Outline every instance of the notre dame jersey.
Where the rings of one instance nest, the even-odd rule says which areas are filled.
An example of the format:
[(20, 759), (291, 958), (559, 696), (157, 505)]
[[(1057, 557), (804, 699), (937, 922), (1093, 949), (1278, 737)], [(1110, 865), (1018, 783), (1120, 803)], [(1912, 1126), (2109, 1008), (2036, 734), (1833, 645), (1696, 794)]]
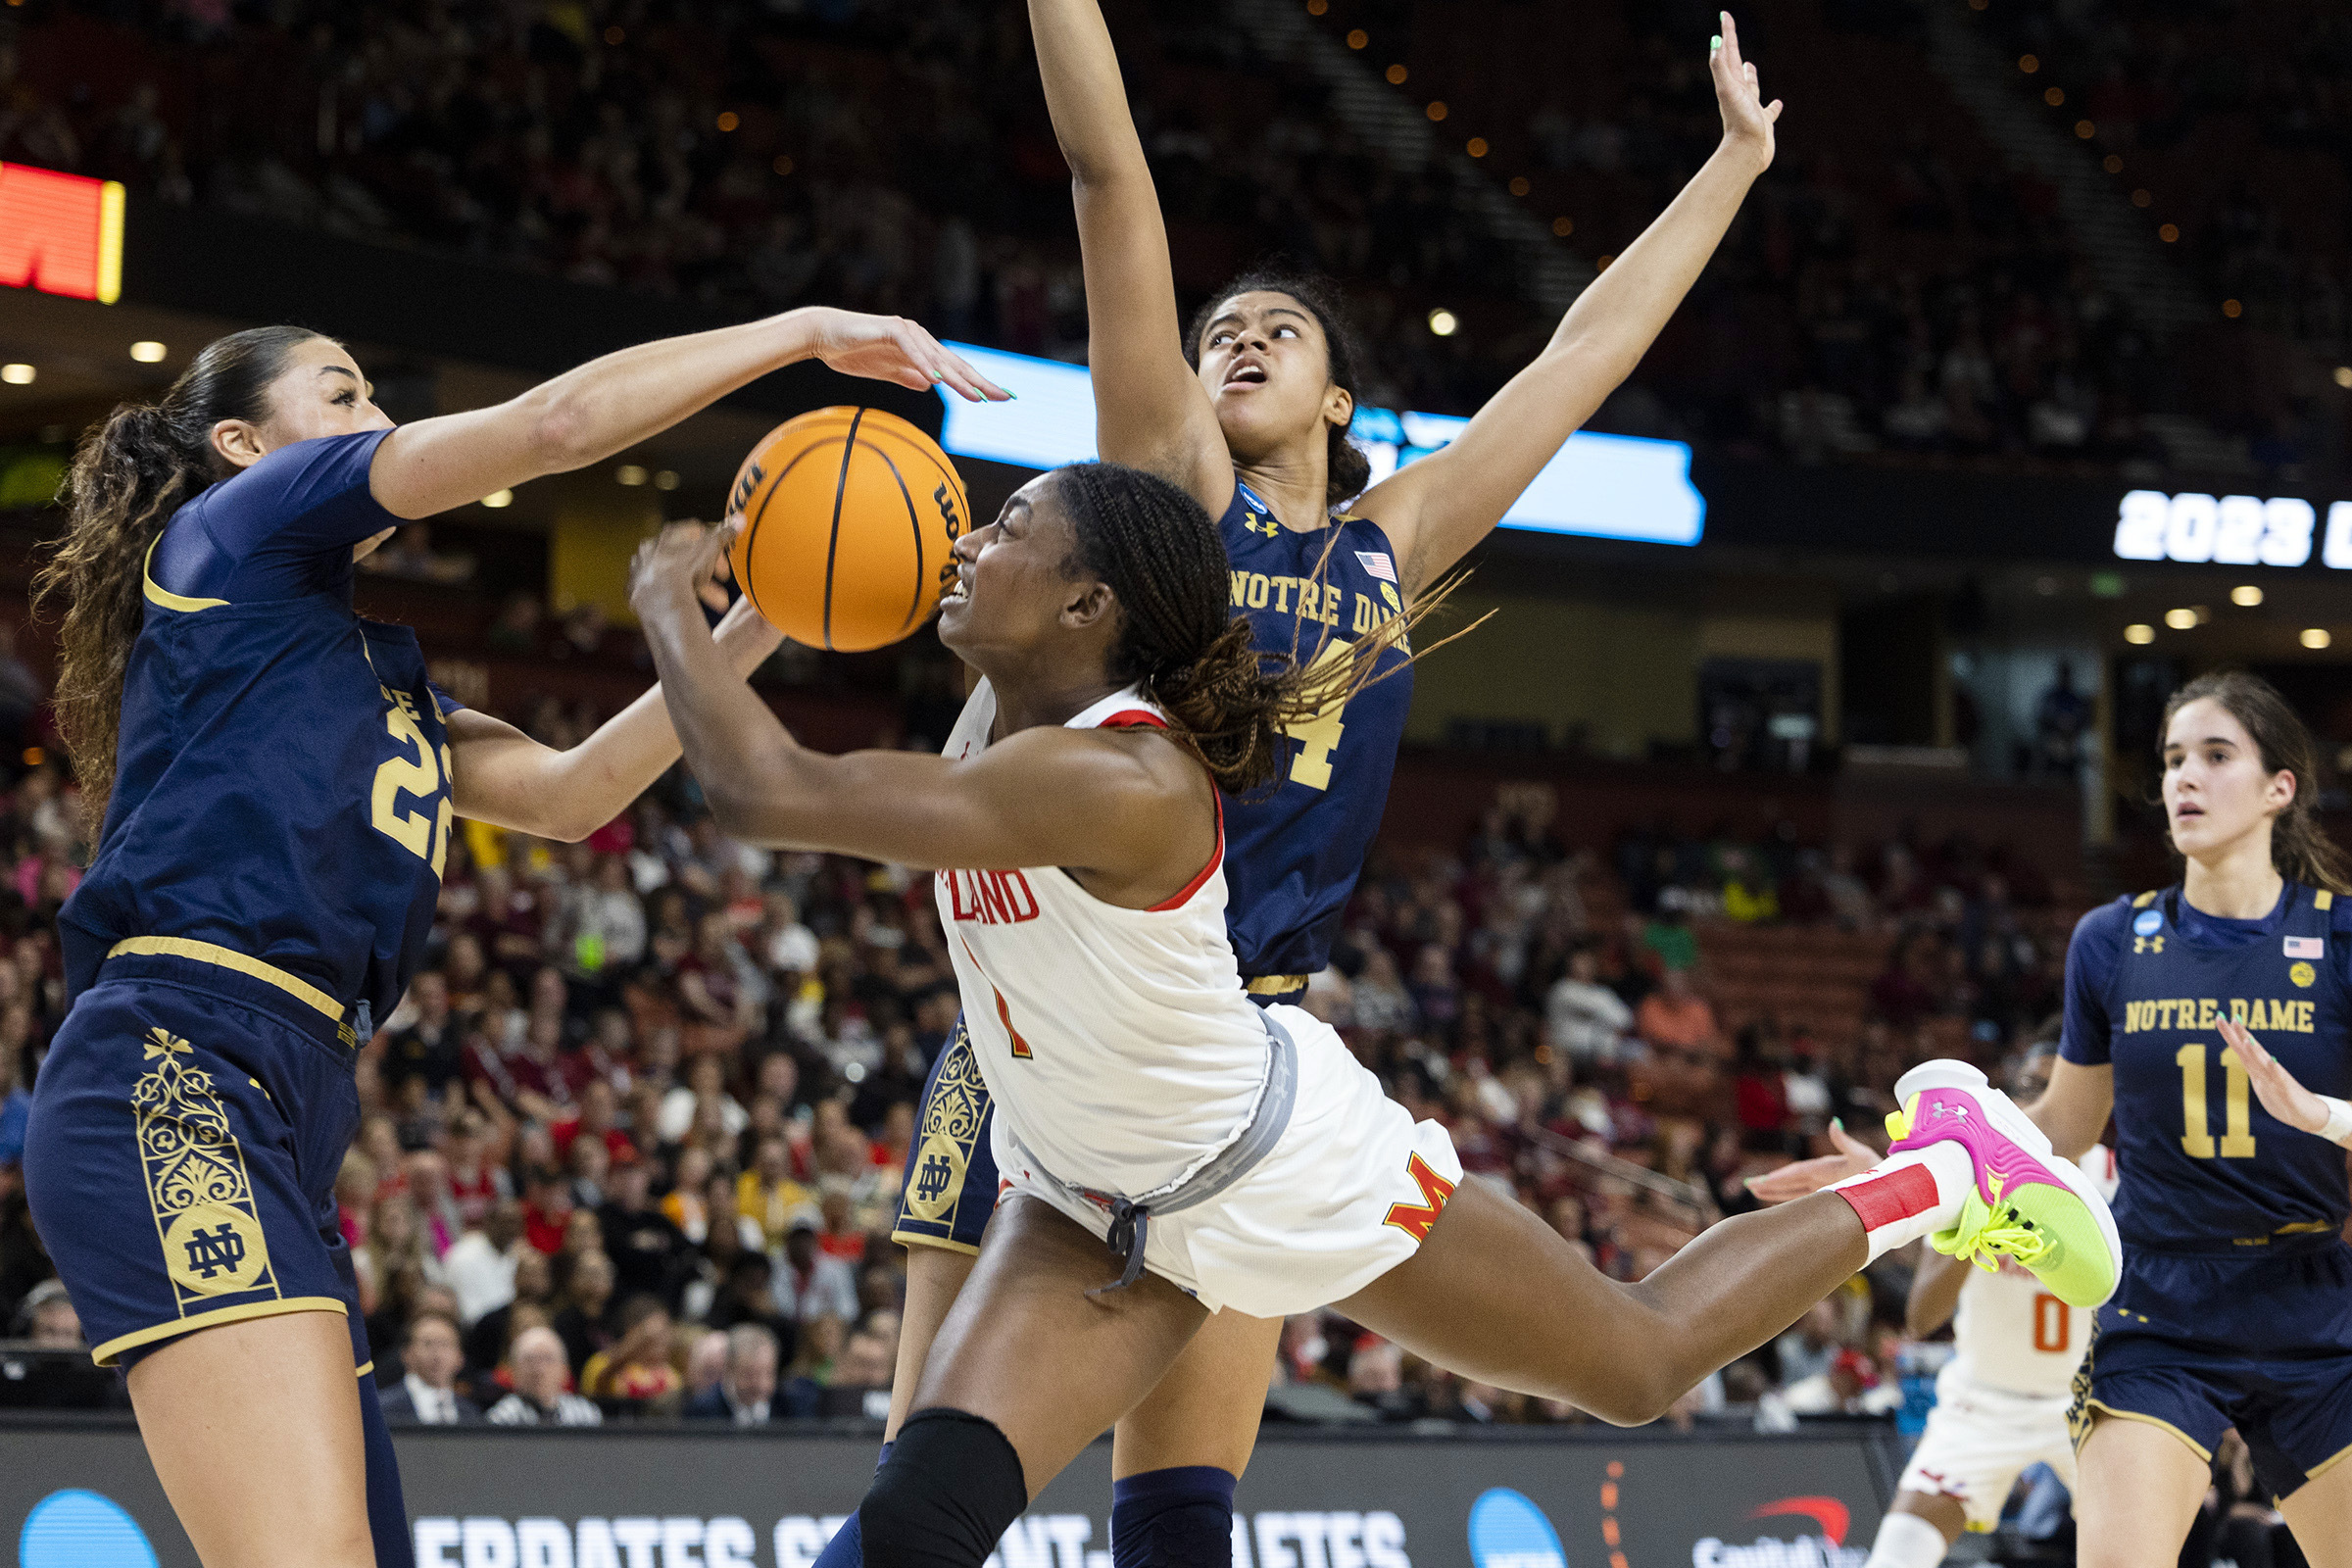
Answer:
[[(70, 993), (78, 998), (99, 978), (167, 972), (200, 987), (208, 971), (237, 970), (360, 1032), (396, 1005), (428, 936), (453, 819), (444, 716), (413, 631), (358, 618), (349, 602), (352, 546), (398, 521), (372, 501), (367, 478), (379, 431), (295, 443), (201, 494), (169, 522), (146, 580), (146, 616), (125, 669), (116, 780), (96, 859), (59, 918)], [(232, 598), (246, 588), (284, 597)]]
[(2190, 907), (2178, 887), (2113, 903), (2083, 916), (2069, 947), (2063, 1055), (2086, 1066), (2113, 1062), (2121, 1187), (2115, 1217), (2127, 1248), (2251, 1254), (2288, 1240), (2340, 1233), (2350, 1206), (2344, 1150), (2277, 1121), (2252, 1094), (2247, 1072), (2219, 1037), (2218, 1020), (2235, 1017), (2308, 1089), (2352, 1098), (2352, 1012), (2346, 1005), (2352, 936), (2344, 899), (2289, 882), (2272, 913), (2258, 920), (2217, 918)]
[[(1384, 652), (1375, 672), (1382, 677), (1311, 723), (1292, 729), (1279, 784), (1232, 802), (1227, 812), (1228, 927), (1244, 977), (1307, 976), (1325, 967), (1334, 936), (1383, 812), (1411, 700), (1412, 674), (1406, 649)], [(1239, 482), (1219, 524), (1230, 560), (1233, 610), (1248, 616), (1258, 648), (1309, 661), (1344, 657), (1349, 644), (1403, 611), (1398, 564), (1385, 531), (1367, 517), (1348, 516), (1312, 533), (1287, 529), (1253, 491)]]

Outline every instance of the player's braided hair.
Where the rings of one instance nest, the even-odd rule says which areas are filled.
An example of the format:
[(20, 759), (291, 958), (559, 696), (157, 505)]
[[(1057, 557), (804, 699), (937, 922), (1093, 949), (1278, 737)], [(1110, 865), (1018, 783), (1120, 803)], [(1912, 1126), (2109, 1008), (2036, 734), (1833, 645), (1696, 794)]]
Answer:
[[(1193, 316), (1183, 345), (1188, 362), (1198, 369), (1202, 335), (1208, 323), (1237, 296), (1254, 291), (1285, 294), (1308, 311), (1321, 326), (1327, 347), (1328, 379), (1353, 395), (1361, 384), (1361, 352), (1345, 304), (1336, 286), (1326, 278), (1274, 267), (1257, 267), (1228, 281)], [(1335, 508), (1359, 495), (1371, 480), (1369, 457), (1348, 437), (1348, 425), (1327, 425), (1327, 501)]]
[(1310, 662), (1254, 648), (1249, 621), (1230, 612), (1230, 564), (1216, 525), (1191, 494), (1155, 474), (1110, 464), (1091, 463), (1059, 469), (1055, 495), (1071, 519), (1077, 546), (1064, 573), (1096, 576), (1112, 590), (1121, 617), (1107, 671), (1112, 680), (1137, 683), (1169, 713), (1173, 736), (1200, 758), (1221, 789), (1238, 794), (1273, 781), (1281, 764), (1283, 729), (1310, 718), (1403, 665), (1374, 672), (1381, 654), (1404, 643), (1411, 626), (1445, 596), (1437, 592), (1348, 646), (1347, 657)]
[(55, 713), (80, 787), (87, 837), (96, 846), (115, 777), (122, 687), (127, 660), (143, 619), (143, 572), (148, 552), (177, 507), (233, 470), (210, 444), (213, 425), (224, 419), (260, 420), (268, 416), (267, 394), (294, 347), (319, 334), (293, 326), (268, 326), (231, 333), (208, 344), (157, 403), (122, 403), (81, 438), (60, 495), (69, 513), (66, 531), (50, 545), (33, 583), (36, 615), (64, 599)]
[(2177, 690), (2167, 702), (2158, 733), (2160, 750), (2178, 712), (2193, 702), (2209, 698), (2238, 720), (2258, 750), (2260, 766), (2268, 773), (2289, 771), (2295, 776), (2295, 796), (2273, 822), (2272, 855), (2275, 867), (2285, 879), (2340, 894), (2352, 893), (2352, 863), (2328, 836), (2317, 815), (2321, 790), (2318, 750), (2306, 726), (2280, 693), (2264, 678), (2242, 669), (2224, 669), (2197, 677)]

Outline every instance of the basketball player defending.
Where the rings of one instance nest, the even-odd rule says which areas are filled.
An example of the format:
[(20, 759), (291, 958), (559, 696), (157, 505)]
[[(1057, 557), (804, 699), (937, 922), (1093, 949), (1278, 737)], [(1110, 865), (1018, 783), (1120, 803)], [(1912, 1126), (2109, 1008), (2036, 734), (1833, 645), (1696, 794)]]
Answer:
[[(1487, 403), (1453, 444), (1372, 484), (1366, 456), (1348, 436), (1362, 370), (1340, 297), (1320, 280), (1257, 271), (1228, 281), (1187, 325), (1179, 314), (1164, 220), (1097, 0), (1032, 0), (1030, 13), (1045, 94), (1072, 185), (1083, 254), (1100, 452), (1177, 483), (1216, 519), (1231, 567), (1229, 608), (1266, 653), (1336, 660), (1421, 598), (1493, 529), (1523, 489), (1637, 365), (1707, 263), (1773, 152), (1779, 103), (1766, 101), (1728, 18), (1708, 62), (1725, 128), (1721, 145), (1671, 205), (1573, 305), (1542, 352)], [(1383, 810), (1412, 694), (1412, 668), (1401, 646), (1384, 654), (1378, 681), (1290, 728), (1273, 785), (1227, 803), (1228, 931), (1249, 995), (1262, 1006), (1297, 1001), (1327, 956)], [(1234, 1488), (1253, 1449), (1281, 1323), (1222, 1313), (1197, 1337), (1154, 1394), (1117, 1426), (1111, 1548), (1119, 1568), (1209, 1568), (1228, 1559)], [(893, 1237), (908, 1246), (908, 1289), (890, 1436), (906, 1418), (932, 1340), (970, 1269), (999, 1190), (988, 1135), (989, 1089), (959, 1029), (927, 1087)], [(825, 1550), (819, 1568), (858, 1568), (855, 1519)]]

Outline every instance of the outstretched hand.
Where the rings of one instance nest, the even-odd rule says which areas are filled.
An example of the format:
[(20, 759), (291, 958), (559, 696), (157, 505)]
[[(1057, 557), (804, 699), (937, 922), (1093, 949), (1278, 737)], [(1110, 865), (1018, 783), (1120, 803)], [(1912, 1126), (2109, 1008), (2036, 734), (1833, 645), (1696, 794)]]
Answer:
[(1771, 164), (1776, 150), (1775, 124), (1783, 110), (1782, 100), (1763, 101), (1756, 67), (1741, 57), (1736, 25), (1729, 12), (1719, 12), (1720, 35), (1710, 52), (1710, 68), (1723, 120), (1725, 145), (1741, 147), (1753, 153), (1759, 172)]
[(1815, 1193), (1835, 1182), (1862, 1174), (1877, 1164), (1882, 1155), (1844, 1131), (1841, 1125), (1833, 1123), (1829, 1133), (1839, 1152), (1788, 1164), (1746, 1181), (1749, 1192), (1762, 1203), (1784, 1202)]
[(2255, 1038), (2242, 1022), (2222, 1020), (2218, 1029), (2226, 1045), (2235, 1052), (2261, 1103), (2275, 1118), (2299, 1130), (2324, 1136), (2329, 1121), (2328, 1108), (2318, 1096), (2301, 1085)]
[(691, 597), (715, 612), (728, 609), (723, 582), (728, 574), (727, 551), (742, 523), (738, 517), (714, 528), (696, 521), (672, 523), (640, 546), (632, 562), (629, 586), (630, 603), (642, 619), (651, 618)]
[(808, 311), (817, 335), (812, 352), (829, 368), (846, 374), (888, 381), (918, 391), (943, 383), (970, 402), (1006, 401), (1012, 395), (983, 376), (966, 362), (940, 344), (925, 327), (903, 318), (871, 315), (818, 306)]

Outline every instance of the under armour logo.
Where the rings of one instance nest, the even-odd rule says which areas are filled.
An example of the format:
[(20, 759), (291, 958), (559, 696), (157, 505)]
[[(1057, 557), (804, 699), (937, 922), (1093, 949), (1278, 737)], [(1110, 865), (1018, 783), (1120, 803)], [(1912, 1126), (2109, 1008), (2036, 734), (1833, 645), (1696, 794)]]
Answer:
[(915, 1183), (915, 1195), (918, 1200), (927, 1202), (935, 1200), (947, 1191), (954, 1174), (953, 1164), (945, 1155), (936, 1152), (928, 1155), (918, 1170)]
[(2133, 954), (2150, 953), (2160, 955), (2164, 951), (2165, 938), (2161, 935), (2150, 937), (2134, 937)]
[(222, 1272), (234, 1273), (245, 1259), (246, 1249), (244, 1241), (231, 1222), (224, 1221), (212, 1231), (193, 1230), (184, 1244), (190, 1272), (208, 1281)]

